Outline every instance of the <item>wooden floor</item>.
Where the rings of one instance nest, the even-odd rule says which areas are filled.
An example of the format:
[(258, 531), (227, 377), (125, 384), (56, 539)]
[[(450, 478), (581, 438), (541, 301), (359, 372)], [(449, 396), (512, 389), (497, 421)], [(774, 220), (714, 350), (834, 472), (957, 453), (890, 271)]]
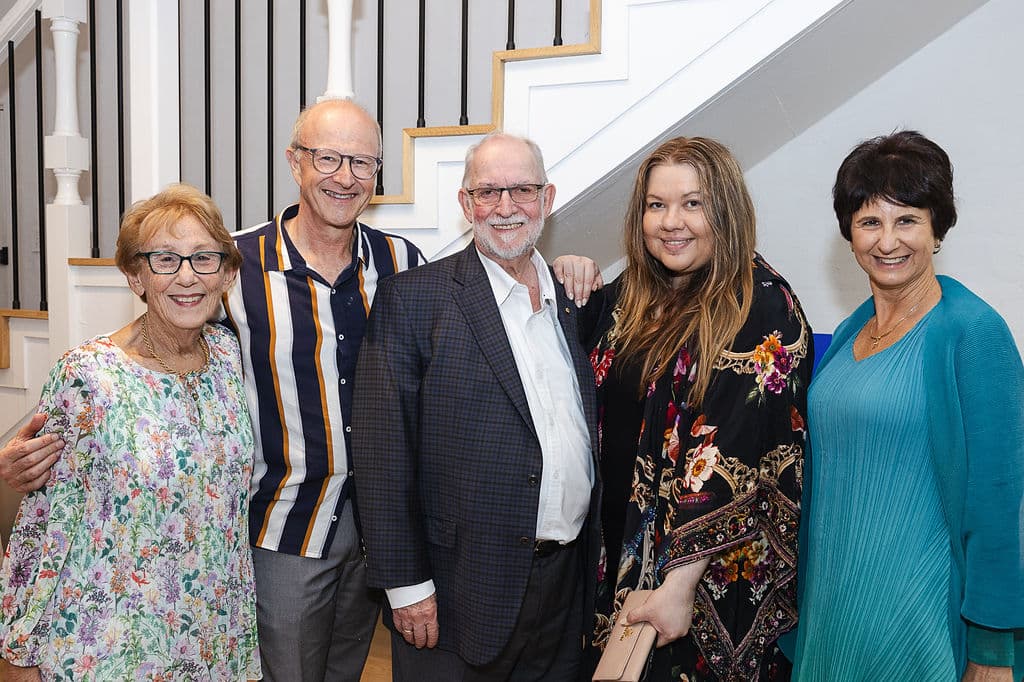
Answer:
[(392, 678), (391, 673), (390, 638), (390, 634), (382, 624), (378, 622), (366, 664), (360, 682), (390, 682)]

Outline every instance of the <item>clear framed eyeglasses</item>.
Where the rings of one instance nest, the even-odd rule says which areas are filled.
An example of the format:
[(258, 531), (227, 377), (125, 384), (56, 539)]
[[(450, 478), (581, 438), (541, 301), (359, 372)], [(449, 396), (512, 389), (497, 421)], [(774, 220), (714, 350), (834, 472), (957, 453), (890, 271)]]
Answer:
[(508, 187), (482, 187), (466, 190), (476, 203), (483, 206), (491, 206), (500, 203), (502, 192), (508, 192), (510, 199), (516, 204), (527, 204), (535, 201), (546, 184), (521, 184)]
[(372, 179), (380, 169), (382, 165), (382, 159), (373, 156), (356, 154), (352, 155), (325, 148), (310, 148), (296, 144), (293, 148), (310, 154), (313, 166), (318, 172), (327, 175), (335, 173), (340, 169), (345, 160), (349, 160), (350, 171), (355, 178), (366, 180)]

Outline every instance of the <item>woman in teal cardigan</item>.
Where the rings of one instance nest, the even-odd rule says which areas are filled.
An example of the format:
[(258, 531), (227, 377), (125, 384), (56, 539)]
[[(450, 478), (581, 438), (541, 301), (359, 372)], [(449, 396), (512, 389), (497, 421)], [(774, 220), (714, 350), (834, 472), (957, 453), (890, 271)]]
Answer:
[(800, 623), (793, 680), (1020, 681), (1024, 671), (1024, 367), (1010, 331), (997, 312), (953, 278), (935, 276), (933, 260), (947, 231), (956, 223), (951, 166), (944, 150), (917, 132), (905, 131), (863, 142), (842, 162), (834, 189), (834, 205), (842, 233), (869, 280), (873, 296), (839, 326), (808, 393), (811, 453), (804, 471)]

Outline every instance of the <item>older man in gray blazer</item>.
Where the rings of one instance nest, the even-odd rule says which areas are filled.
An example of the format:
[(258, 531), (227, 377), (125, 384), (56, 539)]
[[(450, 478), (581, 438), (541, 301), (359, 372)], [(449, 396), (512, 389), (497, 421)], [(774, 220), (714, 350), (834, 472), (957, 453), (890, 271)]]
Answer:
[(583, 641), (590, 624), (592, 591), (599, 547), (595, 409), (592, 369), (578, 341), (576, 308), (565, 296), (534, 247), (550, 210), (556, 188), (547, 182), (540, 150), (530, 140), (494, 133), (468, 152), (460, 203), (474, 230), (474, 241), (461, 253), (392, 277), (380, 285), (360, 353), (355, 385), (353, 446), (357, 497), (367, 550), (371, 584), (388, 590), (395, 680), (571, 680), (578, 674)]

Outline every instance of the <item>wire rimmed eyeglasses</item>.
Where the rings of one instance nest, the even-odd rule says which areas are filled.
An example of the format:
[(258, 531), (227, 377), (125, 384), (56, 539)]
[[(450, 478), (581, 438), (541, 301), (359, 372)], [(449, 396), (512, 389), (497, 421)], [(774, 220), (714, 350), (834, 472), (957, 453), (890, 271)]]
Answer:
[(366, 180), (372, 179), (380, 169), (382, 165), (382, 159), (373, 156), (357, 154), (343, 154), (335, 150), (324, 148), (310, 148), (300, 145), (293, 145), (296, 149), (310, 154), (314, 169), (323, 174), (328, 175), (335, 173), (339, 170), (346, 159), (348, 159), (350, 171), (355, 178)]
[(135, 256), (145, 258), (153, 274), (161, 274), (170, 275), (178, 272), (183, 261), (189, 261), (192, 270), (197, 274), (213, 274), (219, 272), (227, 255), (225, 252), (213, 251), (198, 251), (188, 256), (169, 251), (153, 251), (149, 252), (139, 252)]
[(481, 187), (465, 190), (473, 199), (477, 203), (484, 206), (495, 205), (499, 203), (503, 192), (508, 192), (510, 199), (516, 204), (526, 204), (535, 201), (546, 184), (520, 184), (507, 187)]

